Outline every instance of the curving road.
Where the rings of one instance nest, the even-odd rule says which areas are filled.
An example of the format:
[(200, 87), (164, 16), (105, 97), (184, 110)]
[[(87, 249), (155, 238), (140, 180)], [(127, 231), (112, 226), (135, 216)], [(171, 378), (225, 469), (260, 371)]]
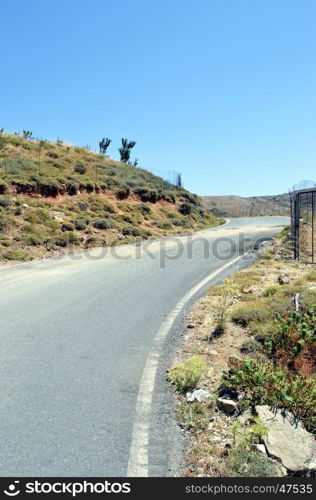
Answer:
[(220, 227), (186, 236), (167, 238), (138, 245), (126, 245), (105, 250), (94, 250), (89, 253), (37, 262), (1, 269), (0, 309), (1, 313), (0, 346), (1, 389), (0, 394), (0, 476), (119, 476), (134, 475), (173, 476), (177, 474), (181, 460), (182, 441), (173, 419), (173, 399), (165, 380), (165, 370), (181, 334), (181, 320), (195, 299), (212, 283), (220, 280), (233, 271), (248, 266), (253, 258), (253, 253), (238, 259), (240, 255), (277, 233), (289, 219), (281, 217), (235, 219)]

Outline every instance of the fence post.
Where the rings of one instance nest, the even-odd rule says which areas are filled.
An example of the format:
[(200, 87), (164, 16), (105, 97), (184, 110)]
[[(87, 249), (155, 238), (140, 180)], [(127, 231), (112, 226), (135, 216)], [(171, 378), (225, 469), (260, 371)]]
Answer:
[(294, 235), (293, 233), (294, 239), (294, 258), (295, 260), (299, 260), (299, 250), (300, 252), (299, 243), (299, 235), (300, 215), (300, 206), (299, 193), (295, 193), (294, 196)]

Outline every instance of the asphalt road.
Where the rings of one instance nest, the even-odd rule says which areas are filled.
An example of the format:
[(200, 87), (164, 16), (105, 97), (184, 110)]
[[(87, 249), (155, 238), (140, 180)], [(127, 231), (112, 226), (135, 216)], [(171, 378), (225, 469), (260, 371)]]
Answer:
[[(253, 247), (255, 240), (268, 238), (276, 234), (289, 219), (278, 217), (234, 219), (223, 227), (177, 238), (173, 237), (138, 245), (126, 245), (102, 251), (95, 249), (90, 253), (30, 263), (0, 270), (0, 305), (1, 317), (0, 340), (0, 476), (126, 476), (131, 458), (137, 458), (137, 447), (142, 438), (137, 422), (143, 415), (139, 403), (142, 374), (155, 342), (156, 336), (167, 314), (173, 314), (172, 326), (161, 341), (153, 394), (146, 410), (148, 441), (142, 442), (147, 458), (146, 466), (148, 475), (173, 476), (177, 474), (181, 460), (182, 440), (173, 418), (173, 399), (165, 380), (165, 370), (181, 333), (181, 320), (192, 304), (211, 282), (218, 281), (233, 271), (250, 265), (252, 254), (236, 262), (236, 256)], [(206, 277), (223, 267), (227, 268), (206, 283)], [(182, 298), (202, 281), (201, 286), (179, 305)], [(230, 268), (227, 263), (234, 260)]]

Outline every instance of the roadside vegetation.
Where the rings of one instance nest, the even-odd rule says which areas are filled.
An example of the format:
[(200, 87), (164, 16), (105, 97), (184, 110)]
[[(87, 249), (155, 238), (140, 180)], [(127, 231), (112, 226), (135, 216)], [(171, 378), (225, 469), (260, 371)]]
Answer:
[[(289, 229), (285, 228), (275, 242), (251, 268), (237, 273), (220, 285), (211, 287), (207, 295), (197, 303), (188, 319), (189, 323), (181, 356), (168, 373), (169, 380), (177, 388), (178, 420), (181, 428), (192, 437), (184, 475), (191, 476), (260, 476), (309, 475), (316, 473), (306, 464), (306, 470), (290, 470), (280, 459), (270, 455), (264, 445), (266, 436), (269, 430), (258, 417), (256, 408), (263, 405), (275, 412), (281, 410), (295, 419), (311, 436), (316, 433), (316, 272), (312, 266), (292, 261), (286, 243)], [(183, 366), (181, 384), (175, 378), (176, 371)], [(194, 400), (195, 389), (202, 389), (204, 396), (199, 402), (199, 390)], [(204, 371), (196, 373), (195, 365), (204, 365)], [(280, 440), (286, 442), (289, 436), (281, 434)], [(297, 443), (287, 443), (297, 453), (294, 449)], [(194, 365), (190, 361), (193, 355), (195, 360)]]
[(99, 155), (88, 148), (71, 146), (58, 139), (56, 143), (32, 138), (32, 132), (26, 130), (18, 135), (6, 134), (0, 129), (0, 262), (13, 261), (24, 261), (86, 248), (112, 245), (201, 229), (221, 224), (222, 220), (203, 208), (199, 197), (152, 174), (145, 169), (137, 168), (137, 160), (131, 161), (131, 151), (137, 142), (123, 139), (119, 152), (121, 161), (112, 160), (106, 154), (111, 141), (108, 137), (99, 141)]

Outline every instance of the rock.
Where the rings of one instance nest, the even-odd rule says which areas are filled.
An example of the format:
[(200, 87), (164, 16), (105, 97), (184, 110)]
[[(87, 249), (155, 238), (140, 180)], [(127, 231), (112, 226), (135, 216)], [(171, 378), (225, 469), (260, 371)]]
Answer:
[(195, 328), (195, 324), (193, 323), (188, 323), (187, 326), (187, 328), (191, 329)]
[(29, 205), (25, 203), (23, 204), (22, 205), (23, 210), (24, 209), (28, 209), (29, 207)]
[(194, 393), (188, 392), (186, 395), (186, 399), (188, 402), (192, 402), (195, 400), (201, 402), (205, 401), (211, 396), (209, 392), (205, 390), (201, 389), (198, 389), (193, 392)]
[(208, 353), (209, 351), (209, 355), (210, 354), (215, 356), (219, 354), (218, 353), (215, 349), (209, 349)]
[(286, 276), (279, 275), (277, 280), (280, 285), (290, 284), (289, 283), (289, 278)]
[(262, 437), (269, 455), (278, 459), (285, 468), (293, 472), (316, 470), (316, 443), (312, 434), (306, 431), (301, 423), (295, 420), (293, 414), (284, 410), (278, 410), (272, 411), (268, 405), (255, 407), (257, 413), (260, 419), (267, 429), (268, 433)]
[(243, 293), (247, 294), (251, 294), (255, 291), (254, 290), (252, 287), (247, 287), (249, 288), (243, 288), (242, 291)]
[(261, 453), (266, 454), (266, 449), (264, 445), (265, 444), (256, 444), (255, 447), (256, 450)]
[(229, 399), (219, 398), (217, 400), (217, 405), (220, 410), (227, 414), (231, 415), (236, 412), (237, 406), (237, 402), (234, 401)]

